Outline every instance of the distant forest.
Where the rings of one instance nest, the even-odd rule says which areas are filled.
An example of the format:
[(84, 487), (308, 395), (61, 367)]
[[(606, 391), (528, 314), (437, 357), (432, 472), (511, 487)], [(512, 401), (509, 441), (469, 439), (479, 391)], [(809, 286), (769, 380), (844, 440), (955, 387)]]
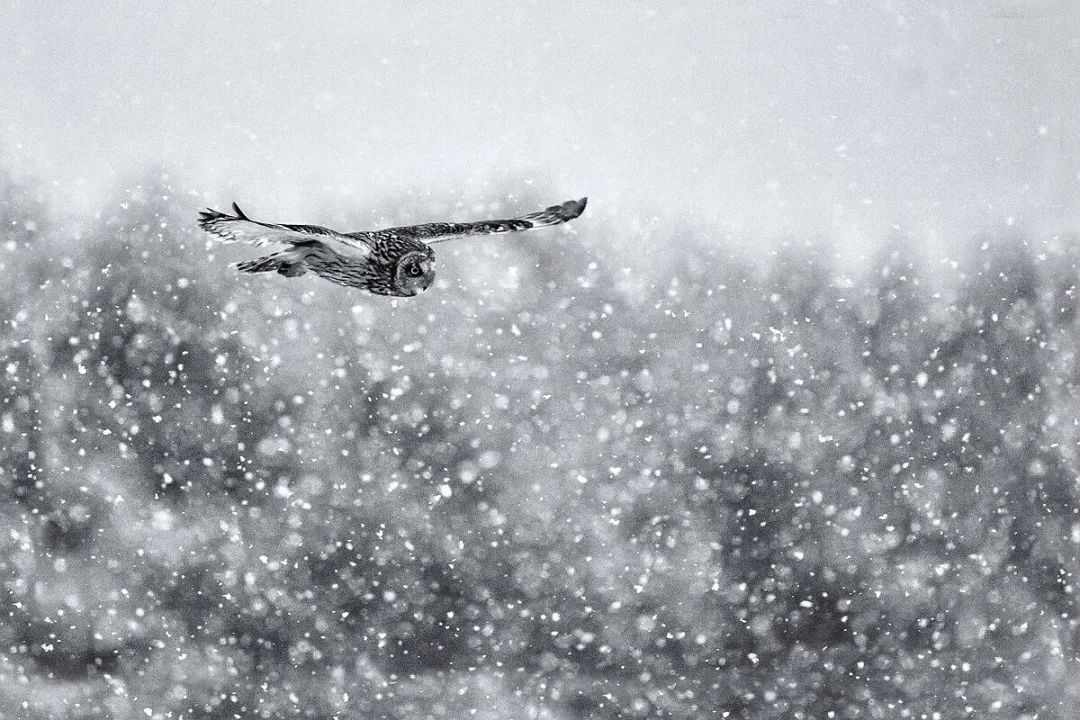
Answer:
[[(418, 298), (389, 302), (309, 278), (243, 277), (227, 266), (247, 249), (214, 245), (192, 222), (204, 201), (155, 174), (120, 192), (77, 226), (45, 205), (34, 186), (0, 177), (0, 713), (19, 719), (448, 718), (1077, 718), (1080, 706), (1080, 611), (1080, 357), (1079, 242), (1071, 237), (1032, 241), (1017, 231), (957, 239), (952, 263), (927, 256), (912, 237), (883, 238), (872, 262), (842, 270), (826, 247), (797, 241), (757, 255), (700, 230), (624, 234), (593, 209), (572, 229), (440, 247), (438, 284)], [(453, 198), (417, 196), (356, 217), (305, 219), (350, 228), (479, 215)], [(487, 212), (532, 211), (564, 197), (539, 188), (530, 197), (502, 193)], [(667, 248), (653, 264), (626, 260), (649, 242)]]

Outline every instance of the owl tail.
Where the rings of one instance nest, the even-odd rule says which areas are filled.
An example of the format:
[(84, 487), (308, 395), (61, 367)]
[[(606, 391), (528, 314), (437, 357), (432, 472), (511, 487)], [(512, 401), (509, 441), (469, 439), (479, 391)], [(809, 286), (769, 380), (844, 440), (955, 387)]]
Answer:
[(307, 268), (304, 264), (304, 253), (294, 249), (275, 253), (252, 260), (237, 263), (233, 266), (240, 272), (251, 273), (276, 272), (286, 277), (296, 277), (307, 273)]

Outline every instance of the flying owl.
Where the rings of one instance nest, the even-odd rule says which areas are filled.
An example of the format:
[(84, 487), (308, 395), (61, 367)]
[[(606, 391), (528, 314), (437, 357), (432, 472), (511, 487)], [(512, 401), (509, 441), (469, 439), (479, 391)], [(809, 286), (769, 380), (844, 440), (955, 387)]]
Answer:
[(517, 218), (466, 223), (432, 223), (370, 231), (341, 233), (320, 226), (264, 223), (250, 219), (234, 202), (232, 215), (209, 209), (202, 212), (198, 223), (202, 229), (228, 243), (243, 242), (259, 246), (274, 243), (289, 246), (281, 251), (235, 265), (239, 271), (247, 273), (275, 272), (286, 277), (298, 277), (310, 271), (323, 278), (341, 285), (360, 288), (377, 295), (411, 297), (429, 288), (434, 279), (434, 252), (430, 245), (459, 237), (513, 232), (561, 224), (577, 217), (583, 212), (588, 199), (580, 198)]

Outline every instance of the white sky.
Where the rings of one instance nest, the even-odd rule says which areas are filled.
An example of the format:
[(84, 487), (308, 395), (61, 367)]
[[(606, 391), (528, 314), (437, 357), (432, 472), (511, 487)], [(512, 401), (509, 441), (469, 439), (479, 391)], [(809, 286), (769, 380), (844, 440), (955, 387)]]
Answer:
[(162, 163), (188, 186), (218, 203), (241, 198), (264, 214), (291, 221), (336, 204), (384, 203), (397, 192), (460, 189), (471, 201), (484, 198), (484, 181), (545, 181), (567, 196), (590, 195), (591, 211), (633, 221), (643, 216), (697, 222), (757, 240), (784, 233), (823, 234), (849, 244), (883, 236), (894, 223), (909, 231), (953, 237), (1016, 217), (1021, 226), (1040, 231), (1074, 223), (1080, 215), (1080, 14), (1058, 2), (873, 3), (713, 2), (320, 3), (83, 1), (60, 4), (6, 0), (0, 11), (0, 166), (51, 183), (54, 202), (87, 211), (149, 165)]

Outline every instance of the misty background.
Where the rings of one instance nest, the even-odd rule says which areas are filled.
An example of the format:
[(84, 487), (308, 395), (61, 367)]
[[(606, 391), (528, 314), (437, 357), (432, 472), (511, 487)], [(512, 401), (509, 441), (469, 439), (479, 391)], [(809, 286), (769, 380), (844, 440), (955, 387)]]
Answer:
[[(1078, 13), (1065, 3), (506, 3), (494, 4), (78, 3), (57, 7), (10, 1), (0, 6), (0, 632), (0, 717), (33, 720), (544, 718), (1080, 718), (1080, 483), (1080, 326), (1078, 208)], [(241, 277), (227, 263), (250, 257), (250, 247), (221, 247), (194, 226), (198, 209), (238, 201), (253, 217), (363, 229), (419, 222), (513, 216), (587, 194), (586, 214), (562, 228), (440, 245), (436, 285), (415, 299), (377, 298), (311, 278)]]
[(438, 191), (485, 198), (492, 178), (550, 180), (570, 194), (590, 194), (597, 214), (629, 221), (676, 218), (758, 243), (782, 233), (829, 236), (851, 248), (877, 239), (895, 225), (922, 243), (1016, 220), (1032, 229), (1055, 231), (1076, 220), (1080, 152), (1077, 14), (1065, 2), (849, 3), (324, 3), (316, 11), (302, 3), (78, 3), (44, 14), (37, 3), (15, 0), (0, 7), (0, 38), (7, 70), (0, 75), (0, 157), (10, 171), (42, 178), (62, 207), (93, 211), (109, 191), (149, 164), (163, 164), (199, 194), (236, 196), (284, 218), (302, 217), (336, 208), (361, 208), (402, 193)]

